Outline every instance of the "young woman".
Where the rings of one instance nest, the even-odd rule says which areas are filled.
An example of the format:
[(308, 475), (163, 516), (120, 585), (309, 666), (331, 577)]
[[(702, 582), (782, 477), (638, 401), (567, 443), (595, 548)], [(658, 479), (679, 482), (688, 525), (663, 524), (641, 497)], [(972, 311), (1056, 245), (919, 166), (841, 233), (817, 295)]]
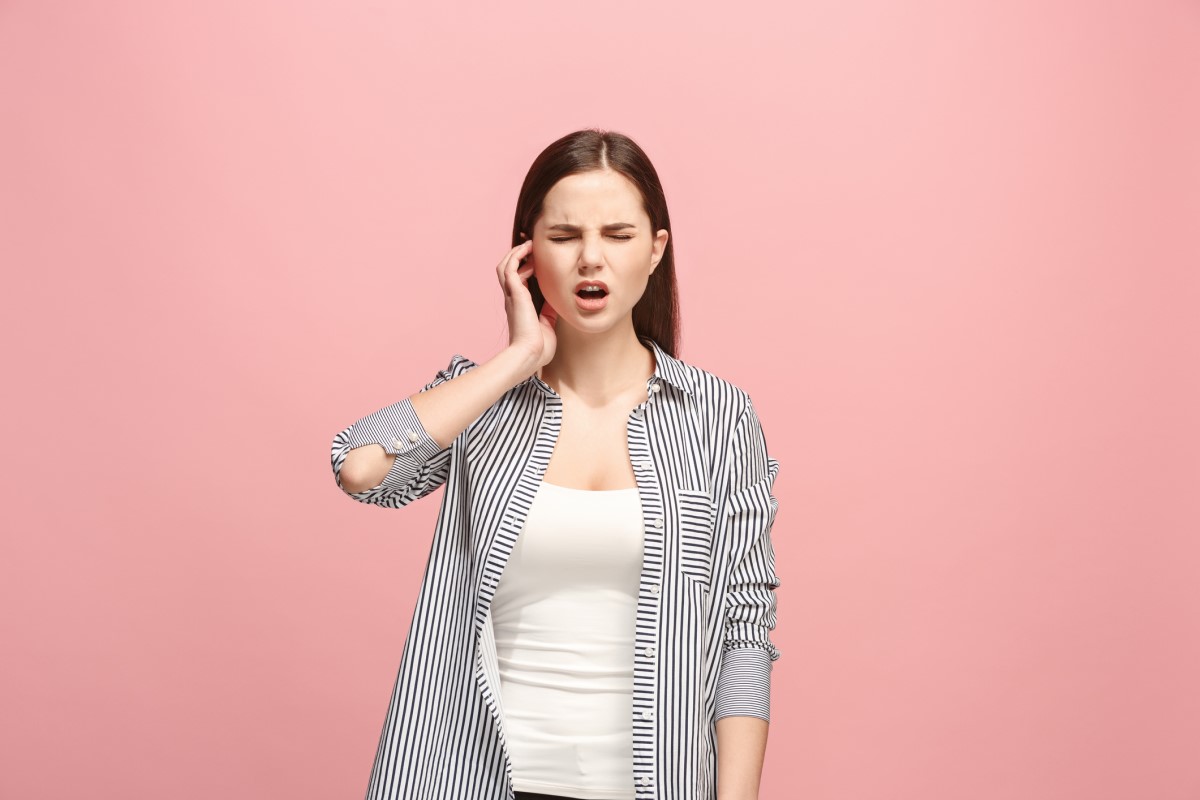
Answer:
[(508, 321), (510, 345), (482, 364), (457, 354), (417, 393), (357, 421), (334, 437), (331, 460), (338, 486), (358, 501), (398, 509), (446, 485), (431, 550), (367, 789), (367, 800), (546, 800), (558, 797), (603, 800), (738, 800), (757, 797), (768, 731), (771, 668), (779, 653), (768, 635), (776, 623), (775, 589), (779, 586), (770, 534), (778, 504), (771, 491), (778, 470), (747, 392), (677, 357), (678, 305), (668, 212), (658, 175), (640, 146), (622, 134), (583, 129), (554, 142), (536, 158), (520, 190), (510, 250), (496, 267)]

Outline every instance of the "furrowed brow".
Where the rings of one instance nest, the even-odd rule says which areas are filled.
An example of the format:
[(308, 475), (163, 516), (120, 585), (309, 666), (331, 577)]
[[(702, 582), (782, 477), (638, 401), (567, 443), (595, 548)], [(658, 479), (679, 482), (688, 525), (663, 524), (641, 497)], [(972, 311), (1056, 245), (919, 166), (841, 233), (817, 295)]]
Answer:
[[(564, 223), (559, 223), (549, 227), (548, 230), (553, 231), (579, 232), (582, 229), (578, 226)], [(636, 228), (636, 225), (626, 222), (609, 223), (601, 227), (604, 230), (618, 230), (632, 228)]]

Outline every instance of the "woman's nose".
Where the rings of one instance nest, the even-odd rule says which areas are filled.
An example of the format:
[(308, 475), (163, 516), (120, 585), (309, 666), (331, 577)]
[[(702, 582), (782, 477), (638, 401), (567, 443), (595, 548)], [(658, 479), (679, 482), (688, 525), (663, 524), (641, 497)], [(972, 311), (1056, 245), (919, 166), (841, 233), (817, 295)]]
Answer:
[(602, 265), (603, 261), (601, 242), (598, 238), (588, 237), (583, 237), (580, 258), (581, 266), (590, 267)]

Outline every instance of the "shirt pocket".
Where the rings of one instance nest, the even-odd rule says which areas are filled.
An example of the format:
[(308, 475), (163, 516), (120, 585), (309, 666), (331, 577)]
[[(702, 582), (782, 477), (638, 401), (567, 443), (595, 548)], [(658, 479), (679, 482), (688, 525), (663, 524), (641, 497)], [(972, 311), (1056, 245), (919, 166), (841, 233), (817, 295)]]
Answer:
[(711, 496), (707, 491), (692, 489), (676, 489), (679, 531), (679, 547), (678, 560), (680, 572), (706, 588), (710, 586), (712, 569), (713, 529), (715, 510)]

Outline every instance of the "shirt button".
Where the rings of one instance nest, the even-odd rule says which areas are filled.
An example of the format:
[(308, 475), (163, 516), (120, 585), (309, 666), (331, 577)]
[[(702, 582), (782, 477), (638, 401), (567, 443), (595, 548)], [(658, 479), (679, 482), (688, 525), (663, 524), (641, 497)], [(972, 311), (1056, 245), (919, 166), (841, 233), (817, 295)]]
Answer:
[(648, 786), (651, 782), (651, 777), (644, 775), (639, 778), (639, 783), (644, 786)]
[(657, 383), (656, 383), (651, 386), (651, 391), (655, 392), (659, 392), (661, 390), (661, 386)]
[(650, 591), (653, 595), (658, 596), (661, 590), (661, 585), (656, 583), (650, 586)]
[(653, 658), (656, 652), (654, 646), (649, 646), (644, 649), (644, 654), (648, 657)]
[(654, 715), (652, 710), (648, 709), (642, 711), (641, 715), (644, 720), (652, 720)]
[(398, 450), (402, 449), (404, 447), (404, 443), (399, 439), (395, 439), (393, 442), (394, 447)]
[(655, 519), (653, 524), (656, 529), (662, 529), (664, 526), (664, 519), (660, 517)]
[(640, 459), (636, 464), (641, 468), (645, 468), (647, 469), (651, 467), (652, 463), (649, 459)]
[(407, 430), (406, 432), (410, 442), (417, 442), (420, 437), (416, 432), (411, 430)]

